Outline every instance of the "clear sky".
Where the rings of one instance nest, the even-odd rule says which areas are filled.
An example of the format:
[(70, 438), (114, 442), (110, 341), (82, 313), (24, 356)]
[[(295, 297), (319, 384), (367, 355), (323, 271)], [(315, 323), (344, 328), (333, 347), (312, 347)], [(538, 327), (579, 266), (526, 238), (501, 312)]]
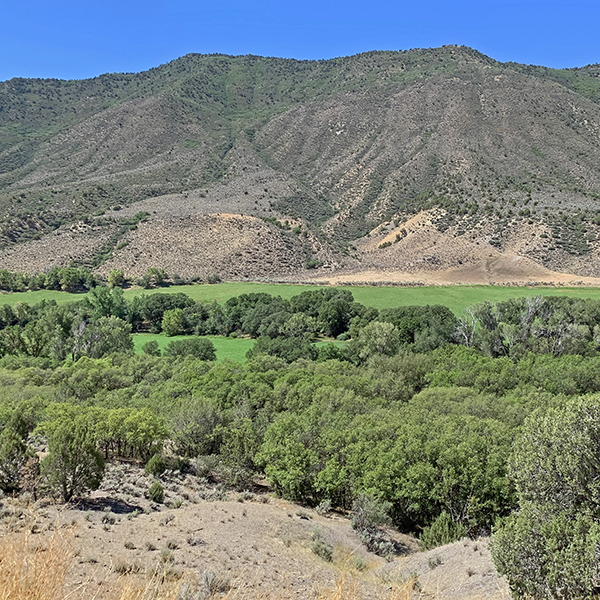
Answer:
[(140, 71), (169, 61), (190, 52), (205, 53), (248, 54), (313, 59), (348, 55), (370, 50), (398, 50), (454, 44), (470, 46), (498, 60), (558, 67), (571, 67), (600, 62), (600, 0), (520, 0), (421, 0), (370, 0), (359, 2), (352, 0), (278, 0), (145, 0), (0, 0), (0, 80), (16, 77), (54, 77), (68, 79), (97, 76), (102, 73)]

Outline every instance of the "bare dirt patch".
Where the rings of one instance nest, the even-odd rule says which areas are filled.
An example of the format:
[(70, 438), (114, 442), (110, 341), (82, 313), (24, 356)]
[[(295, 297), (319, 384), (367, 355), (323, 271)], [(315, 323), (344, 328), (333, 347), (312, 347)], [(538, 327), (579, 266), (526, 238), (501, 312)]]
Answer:
[(212, 214), (163, 219), (155, 219), (142, 223), (125, 237), (126, 246), (115, 252), (112, 258), (100, 268), (100, 272), (105, 274), (116, 268), (122, 269), (130, 276), (141, 276), (151, 267), (163, 267), (171, 274), (176, 273), (185, 277), (204, 277), (217, 272), (222, 278), (258, 278), (272, 276), (276, 274), (291, 275), (301, 271), (307, 256), (307, 249), (297, 236), (253, 217), (227, 214)]
[[(75, 591), (81, 600), (110, 598), (126, 576), (144, 585), (158, 576), (166, 581), (199, 587), (207, 576), (218, 578), (223, 584), (223, 592), (213, 597), (273, 599), (338, 598), (376, 600), (391, 598), (436, 598), (443, 599), (508, 598), (506, 584), (494, 571), (485, 540), (463, 541), (421, 554), (413, 537), (391, 532), (407, 553), (388, 561), (367, 551), (353, 530), (346, 516), (334, 513), (326, 516), (263, 493), (230, 493), (197, 477), (176, 472), (163, 475), (162, 481), (166, 491), (165, 504), (153, 504), (143, 494), (152, 480), (136, 465), (111, 465), (103, 487), (85, 501), (65, 507), (42, 501), (31, 507), (18, 500), (2, 500), (0, 528), (0, 545), (17, 532), (27, 532), (27, 543), (39, 553), (49, 548), (58, 532), (70, 537), (72, 557), (66, 578), (66, 589)], [(316, 531), (322, 541), (333, 549), (331, 563), (312, 551)]]

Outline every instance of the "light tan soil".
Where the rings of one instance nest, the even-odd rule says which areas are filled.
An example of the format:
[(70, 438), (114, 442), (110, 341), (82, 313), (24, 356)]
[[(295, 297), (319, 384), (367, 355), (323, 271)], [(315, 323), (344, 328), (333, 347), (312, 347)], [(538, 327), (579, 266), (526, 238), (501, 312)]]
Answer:
[[(111, 465), (102, 488), (80, 503), (62, 506), (43, 501), (28, 509), (21, 501), (3, 500), (0, 512), (0, 540), (23, 528), (31, 532), (29, 543), (40, 551), (47, 547), (56, 529), (73, 533), (74, 556), (68, 575), (68, 589), (77, 589), (77, 599), (108, 599), (124, 572), (143, 582), (156, 575), (201, 586), (203, 573), (210, 571), (229, 583), (229, 598), (274, 599), (337, 598), (375, 600), (393, 598), (431, 598), (455, 600), (508, 598), (506, 584), (495, 572), (485, 540), (467, 540), (426, 552), (419, 552), (415, 539), (397, 532), (389, 532), (406, 552), (390, 562), (367, 551), (351, 527), (348, 517), (335, 513), (325, 516), (263, 493), (241, 495), (223, 492), (205, 481), (189, 475), (167, 474), (161, 478), (166, 491), (165, 505), (152, 504), (143, 496), (151, 480), (138, 466), (118, 464)], [(326, 562), (311, 550), (315, 530), (333, 549), (333, 562)], [(344, 594), (335, 596), (335, 588), (344, 587)]]

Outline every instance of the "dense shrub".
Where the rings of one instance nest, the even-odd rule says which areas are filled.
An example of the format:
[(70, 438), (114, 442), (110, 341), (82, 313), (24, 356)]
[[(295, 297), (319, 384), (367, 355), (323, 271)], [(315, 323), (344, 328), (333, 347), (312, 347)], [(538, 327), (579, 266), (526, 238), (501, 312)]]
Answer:
[(145, 467), (145, 473), (150, 475), (157, 476), (161, 475), (166, 469), (166, 464), (164, 458), (158, 454), (154, 454), (146, 464)]
[(511, 473), (517, 489), (520, 507), (497, 528), (493, 538), (492, 553), (499, 572), (507, 576), (511, 590), (516, 594), (540, 598), (591, 598), (600, 595), (600, 562), (597, 550), (600, 544), (600, 462), (598, 458), (598, 441), (600, 437), (600, 400), (596, 398), (581, 398), (544, 413), (538, 411), (529, 418), (515, 447), (511, 463)]
[(149, 500), (158, 504), (162, 504), (164, 500), (164, 489), (160, 482), (155, 482), (150, 485), (148, 492), (148, 496)]
[(42, 474), (51, 490), (61, 495), (63, 501), (67, 502), (75, 496), (98, 488), (104, 475), (104, 461), (94, 441), (92, 429), (88, 420), (85, 415), (78, 414), (74, 411), (69, 411), (47, 427), (49, 453), (41, 463)]
[(461, 523), (454, 522), (447, 512), (442, 512), (430, 526), (424, 528), (423, 532), (420, 538), (420, 545), (422, 549), (426, 550), (447, 544), (459, 540), (467, 534), (466, 527)]
[(207, 338), (195, 337), (184, 339), (174, 340), (169, 343), (165, 349), (165, 355), (175, 357), (191, 356), (198, 359), (208, 361), (212, 361), (216, 359), (216, 351), (213, 342)]

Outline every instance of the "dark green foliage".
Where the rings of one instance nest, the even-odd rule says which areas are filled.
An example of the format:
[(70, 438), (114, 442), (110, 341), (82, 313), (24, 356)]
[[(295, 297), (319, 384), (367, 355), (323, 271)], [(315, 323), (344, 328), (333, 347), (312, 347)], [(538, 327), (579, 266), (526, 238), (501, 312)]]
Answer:
[(147, 342), (143, 345), (142, 350), (145, 354), (152, 356), (161, 356), (161, 351), (158, 343), (155, 339)]
[(356, 362), (361, 363), (376, 355), (380, 355), (391, 356), (397, 353), (400, 348), (400, 333), (395, 325), (388, 323), (373, 321), (360, 330), (357, 338), (351, 342), (348, 348), (348, 355), (353, 358)]
[(145, 473), (151, 475), (158, 476), (162, 474), (167, 469), (166, 463), (163, 457), (159, 454), (154, 454), (146, 464), (145, 467)]
[(216, 358), (216, 353), (214, 345), (210, 339), (199, 337), (191, 337), (186, 339), (174, 340), (169, 343), (165, 349), (165, 355), (175, 357), (189, 356), (207, 361), (214, 361)]
[(160, 293), (139, 296), (134, 298), (131, 304), (131, 310), (135, 330), (149, 329), (152, 333), (161, 331), (163, 317), (165, 312), (177, 309), (184, 309), (194, 305), (194, 301), (183, 293), (170, 294)]
[(76, 496), (98, 488), (104, 475), (104, 462), (97, 448), (94, 440), (93, 431), (87, 418), (76, 411), (66, 411), (64, 415), (47, 426), (49, 455), (41, 462), (41, 470), (50, 489), (61, 496), (63, 501), (67, 502)]
[(266, 354), (282, 358), (286, 363), (290, 363), (302, 358), (313, 360), (318, 356), (318, 351), (307, 339), (287, 338), (281, 338), (259, 337), (253, 348), (247, 352), (247, 357), (251, 358), (260, 354)]
[(30, 455), (26, 444), (21, 435), (14, 427), (9, 425), (0, 434), (0, 490), (9, 494), (19, 490), (22, 476), (22, 470)]
[(12, 292), (18, 292), (43, 289), (64, 291), (71, 292), (85, 292), (91, 289), (98, 284), (97, 277), (88, 270), (84, 268), (58, 267), (54, 267), (46, 273), (32, 274), (20, 272), (14, 273), (4, 269), (0, 269), (0, 290)]
[(195, 457), (201, 455), (215, 455), (220, 452), (224, 430), (221, 426), (225, 416), (208, 401), (202, 399), (194, 398), (181, 403), (171, 414), (171, 438), (179, 455), (187, 457)]
[(431, 549), (440, 546), (451, 543), (460, 539), (467, 534), (467, 530), (463, 524), (453, 521), (450, 515), (444, 511), (433, 522), (430, 526), (424, 528), (420, 538), (420, 545), (423, 550)]
[(160, 482), (155, 482), (150, 485), (148, 492), (148, 498), (153, 502), (160, 504), (162, 504), (164, 500), (164, 488)]
[(506, 575), (513, 593), (540, 598), (590, 598), (599, 595), (598, 575), (600, 568), (597, 551), (600, 540), (600, 523), (598, 439), (600, 439), (600, 404), (597, 398), (583, 398), (570, 401), (566, 405), (544, 412), (539, 411), (529, 418), (515, 446), (510, 470), (518, 492), (520, 508), (500, 525), (493, 538), (492, 553), (499, 572)]
[(322, 260), (316, 259), (307, 259), (304, 264), (305, 268), (309, 270), (312, 269), (316, 269), (322, 266), (323, 264)]
[(476, 305), (470, 309), (459, 319), (458, 340), (467, 346), (474, 347), (491, 356), (503, 356), (520, 357), (529, 352), (559, 356), (565, 354), (578, 354), (587, 355), (596, 353), (599, 346), (600, 316), (600, 302), (596, 300), (564, 297), (545, 297), (537, 296), (532, 298), (517, 298), (494, 304), (486, 302)]
[(379, 320), (394, 324), (398, 331), (400, 344), (418, 352), (426, 352), (441, 346), (447, 345), (454, 340), (454, 334), (457, 324), (457, 320), (453, 313), (445, 306), (434, 305), (432, 306), (409, 306), (390, 309), (385, 309), (380, 312)]
[(527, 504), (516, 513), (506, 520), (494, 535), (492, 549), (494, 560), (498, 571), (507, 577), (512, 592), (516, 595), (551, 600), (558, 598), (585, 600), (600, 595), (598, 549), (600, 542), (600, 523), (588, 514), (550, 513), (535, 505)]

